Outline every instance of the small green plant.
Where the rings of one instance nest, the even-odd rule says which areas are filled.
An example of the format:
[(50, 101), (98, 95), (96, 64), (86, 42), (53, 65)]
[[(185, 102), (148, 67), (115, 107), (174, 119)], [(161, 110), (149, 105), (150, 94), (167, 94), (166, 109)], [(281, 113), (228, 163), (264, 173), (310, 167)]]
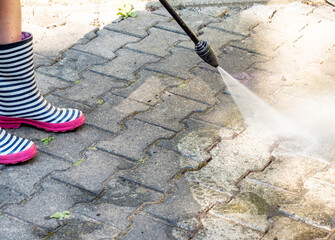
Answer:
[(98, 100), (98, 104), (101, 105), (104, 103), (104, 100), (100, 98)]
[(123, 19), (125, 19), (129, 17), (135, 18), (137, 16), (136, 12), (133, 12), (134, 8), (133, 5), (127, 2), (122, 1), (118, 4), (118, 8), (119, 12), (117, 14), (118, 16), (122, 16)]
[(146, 162), (147, 158), (146, 156), (141, 156), (137, 161), (136, 163), (139, 164), (144, 164)]
[(50, 142), (55, 139), (54, 135), (53, 137), (46, 138), (42, 138), (41, 141), (42, 142), (43, 142), (45, 146), (49, 145)]
[(62, 212), (58, 212), (54, 214), (51, 216), (49, 217), (52, 218), (63, 220), (64, 218), (68, 218), (70, 214), (70, 212), (68, 211), (64, 211)]

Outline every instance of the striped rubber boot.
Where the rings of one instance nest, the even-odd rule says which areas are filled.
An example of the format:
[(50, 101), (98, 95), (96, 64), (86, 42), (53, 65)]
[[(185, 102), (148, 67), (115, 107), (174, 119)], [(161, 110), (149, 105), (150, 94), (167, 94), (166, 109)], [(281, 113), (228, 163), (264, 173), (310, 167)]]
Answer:
[(0, 164), (15, 164), (17, 163), (26, 161), (32, 158), (36, 153), (36, 149), (35, 145), (32, 141), (18, 137), (15, 136), (10, 134), (4, 130), (5, 129), (0, 128)]
[(34, 74), (32, 35), (28, 33), (23, 33), (22, 41), (4, 45), (0, 45), (0, 127), (7, 129), (20, 127), (21, 123), (33, 125), (39, 128), (54, 132), (64, 132), (78, 127), (84, 123), (85, 117), (81, 111), (74, 109), (57, 108), (53, 106), (44, 99), (37, 87)]

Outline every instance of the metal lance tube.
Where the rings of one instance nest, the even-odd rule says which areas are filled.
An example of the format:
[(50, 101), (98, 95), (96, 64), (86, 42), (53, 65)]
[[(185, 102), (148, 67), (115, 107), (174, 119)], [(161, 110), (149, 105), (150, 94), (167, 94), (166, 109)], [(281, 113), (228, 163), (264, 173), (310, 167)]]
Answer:
[(191, 39), (195, 44), (195, 50), (198, 55), (207, 63), (214, 67), (218, 67), (219, 66), (217, 57), (212, 49), (207, 42), (202, 40), (200, 41), (198, 38), (187, 25), (179, 15), (170, 4), (167, 0), (160, 0), (161, 3), (171, 15), (180, 26)]

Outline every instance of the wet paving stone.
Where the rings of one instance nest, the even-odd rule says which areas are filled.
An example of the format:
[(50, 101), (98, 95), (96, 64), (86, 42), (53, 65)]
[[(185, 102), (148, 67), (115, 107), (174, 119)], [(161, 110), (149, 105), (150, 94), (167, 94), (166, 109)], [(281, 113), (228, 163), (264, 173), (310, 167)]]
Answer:
[(161, 199), (162, 195), (156, 192), (151, 191), (136, 184), (131, 183), (120, 179), (112, 179), (108, 184), (109, 189), (102, 197), (89, 204), (85, 204), (76, 206), (72, 211), (77, 214), (89, 217), (97, 221), (114, 227), (120, 229), (125, 229), (130, 223), (128, 217), (134, 213), (142, 204), (147, 203), (155, 202)]
[(192, 196), (188, 183), (183, 179), (179, 179), (176, 183), (176, 188), (172, 194), (159, 204), (153, 204), (149, 205), (144, 208), (144, 212), (148, 213), (153, 216), (165, 221), (176, 226), (190, 231), (194, 231), (198, 226), (197, 216), (200, 209), (200, 205), (196, 202)]
[(113, 139), (109, 141), (102, 141), (97, 144), (96, 147), (105, 151), (121, 156), (125, 157), (135, 162), (145, 155), (145, 150), (150, 146), (160, 139), (168, 138), (174, 135), (174, 132), (164, 129), (160, 127), (156, 126), (136, 120), (130, 120), (125, 125), (126, 129)]
[(40, 192), (38, 193), (32, 198), (25, 202), (20, 205), (12, 205), (5, 209), (4, 212), (9, 215), (13, 216), (26, 222), (34, 224), (45, 230), (51, 231), (58, 227), (60, 224), (58, 220), (50, 218), (50, 216), (58, 212), (68, 210), (74, 206), (74, 205), (79, 203), (91, 201), (94, 198), (86, 192), (80, 190), (58, 182), (57, 181), (47, 180), (40, 185)]
[(3, 240), (10, 240), (14, 239), (18, 240), (35, 239), (42, 239), (45, 234), (45, 232), (39, 229), (38, 229), (33, 225), (21, 222), (14, 219), (10, 217), (4, 216), (0, 216), (0, 238)]
[(171, 240), (169, 239), (178, 240), (185, 240), (190, 237), (191, 233), (181, 229), (169, 225), (163, 222), (145, 215), (141, 214), (134, 217), (134, 224), (133, 228), (122, 237), (119, 239), (126, 240), (130, 240), (134, 239), (143, 240), (150, 239)]
[(115, 173), (120, 170), (125, 170), (134, 167), (134, 165), (126, 160), (112, 155), (100, 152), (96, 150), (89, 150), (84, 153), (84, 157), (80, 160), (73, 164), (72, 168), (68, 169), (67, 171), (57, 172), (52, 175), (52, 178), (91, 192), (94, 194), (98, 195), (105, 189), (103, 183)]
[(89, 240), (102, 239), (112, 239), (117, 236), (120, 232), (120, 230), (107, 225), (101, 224), (96, 222), (91, 219), (84, 218), (76, 215), (76, 214), (71, 215), (71, 217), (63, 221), (63, 226), (51, 235), (48, 239), (56, 240), (69, 239), (85, 239)]

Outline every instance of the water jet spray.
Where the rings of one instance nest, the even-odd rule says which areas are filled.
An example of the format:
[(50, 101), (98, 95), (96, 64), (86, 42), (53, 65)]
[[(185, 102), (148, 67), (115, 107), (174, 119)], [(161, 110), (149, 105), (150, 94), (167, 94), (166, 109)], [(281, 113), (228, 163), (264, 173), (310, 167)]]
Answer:
[(198, 55), (207, 63), (214, 67), (218, 67), (219, 66), (217, 57), (213, 50), (206, 41), (202, 40), (199, 40), (198, 38), (187, 25), (180, 16), (174, 9), (167, 0), (160, 0), (161, 3), (175, 20), (195, 44), (195, 50)]

